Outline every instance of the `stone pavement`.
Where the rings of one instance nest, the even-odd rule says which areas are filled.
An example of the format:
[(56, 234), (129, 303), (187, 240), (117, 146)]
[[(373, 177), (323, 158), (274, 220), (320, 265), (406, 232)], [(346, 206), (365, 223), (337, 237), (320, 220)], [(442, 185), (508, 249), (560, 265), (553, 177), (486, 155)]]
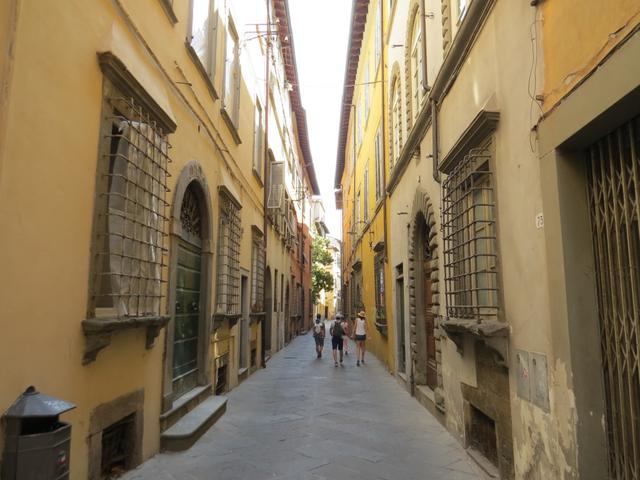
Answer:
[(418, 480), (470, 480), (484, 478), (456, 440), (414, 399), (410, 396), (371, 354), (366, 356), (366, 366), (356, 367), (354, 353), (346, 358), (344, 367), (334, 367), (328, 338), (322, 360), (316, 358), (311, 334), (297, 338), (269, 361), (266, 368), (255, 373), (230, 393), (227, 413), (190, 449), (184, 452), (159, 454), (125, 476), (125, 480), (188, 480), (201, 479), (352, 480)]

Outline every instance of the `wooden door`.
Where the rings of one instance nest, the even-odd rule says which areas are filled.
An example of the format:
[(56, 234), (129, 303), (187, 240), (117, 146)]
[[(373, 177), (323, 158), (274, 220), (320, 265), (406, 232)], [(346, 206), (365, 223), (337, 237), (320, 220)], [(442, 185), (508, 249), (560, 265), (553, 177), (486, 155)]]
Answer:
[(180, 239), (178, 245), (176, 296), (174, 330), (173, 363), (173, 391), (178, 396), (194, 387), (197, 383), (200, 304), (201, 278), (201, 248), (186, 241)]
[(434, 316), (432, 310), (432, 288), (431, 275), (432, 271), (431, 264), (431, 258), (425, 254), (425, 258), (423, 262), (423, 316), (425, 324), (426, 350), (426, 383), (430, 388), (435, 389), (437, 382), (437, 371), (435, 345), (434, 324)]

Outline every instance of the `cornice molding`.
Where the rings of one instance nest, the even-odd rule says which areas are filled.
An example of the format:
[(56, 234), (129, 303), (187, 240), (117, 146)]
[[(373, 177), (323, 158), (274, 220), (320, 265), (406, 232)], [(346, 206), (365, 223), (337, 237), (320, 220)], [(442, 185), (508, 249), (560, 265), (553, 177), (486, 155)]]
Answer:
[(449, 174), (471, 148), (475, 147), (485, 138), (497, 128), (500, 116), (499, 112), (493, 111), (481, 110), (472, 121), (465, 130), (454, 145), (443, 158), (438, 169), (442, 172)]
[(171, 133), (175, 132), (177, 125), (171, 117), (162, 108), (140, 83), (121, 60), (110, 51), (97, 53), (99, 65), (103, 73), (123, 95), (131, 96), (141, 105), (166, 133)]

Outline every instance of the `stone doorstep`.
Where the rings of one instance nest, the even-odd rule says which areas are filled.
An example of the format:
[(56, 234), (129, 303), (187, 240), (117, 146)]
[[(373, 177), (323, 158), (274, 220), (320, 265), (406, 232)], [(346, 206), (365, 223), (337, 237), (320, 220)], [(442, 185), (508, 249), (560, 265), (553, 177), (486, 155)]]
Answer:
[(249, 369), (248, 367), (238, 368), (238, 381), (241, 382), (248, 378), (249, 373)]
[(227, 402), (227, 397), (223, 396), (211, 396), (181, 418), (171, 427), (161, 434), (161, 451), (180, 451), (188, 449), (223, 415), (226, 410)]
[(211, 395), (211, 383), (203, 386), (198, 386), (185, 393), (174, 401), (171, 409), (161, 414), (160, 419), (161, 432), (166, 430), (172, 426), (191, 410), (194, 408), (206, 398)]
[(493, 479), (498, 479), (500, 476), (498, 468), (492, 463), (480, 452), (472, 447), (466, 448), (466, 450), (469, 457), (481, 468), (483, 472), (488, 478)]

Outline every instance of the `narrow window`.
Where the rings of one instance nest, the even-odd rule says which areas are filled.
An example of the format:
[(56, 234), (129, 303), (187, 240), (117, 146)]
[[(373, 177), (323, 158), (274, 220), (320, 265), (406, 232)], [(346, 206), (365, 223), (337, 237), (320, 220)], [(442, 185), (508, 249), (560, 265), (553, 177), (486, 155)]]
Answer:
[(229, 18), (226, 41), (225, 62), (224, 93), (224, 108), (234, 125), (238, 127), (239, 103), (240, 73), (238, 36), (232, 21)]
[(240, 277), (239, 259), (242, 230), (240, 219), (240, 206), (225, 191), (219, 195), (220, 205), (217, 269), (217, 314), (236, 315), (240, 313), (240, 297), (239, 293)]
[(262, 170), (264, 154), (264, 137), (263, 114), (261, 103), (256, 98), (256, 106), (254, 114), (254, 141), (253, 164), (253, 168), (258, 177), (262, 179)]
[(364, 193), (363, 212), (363, 216), (364, 222), (368, 222), (369, 210), (369, 167), (367, 166), (364, 172)]
[(263, 236), (261, 232), (254, 228), (252, 234), (252, 256), (251, 263), (252, 267), (251, 276), (252, 280), (251, 289), (251, 311), (255, 313), (264, 311), (264, 282), (265, 260), (265, 254)]
[(381, 54), (382, 44), (381, 46), (383, 17), (382, 6), (382, 0), (380, 0), (376, 18), (375, 29), (375, 44), (374, 48), (375, 54), (374, 71), (377, 73), (381, 58)]
[(422, 34), (420, 26), (420, 11), (415, 16), (412, 33), (411, 52), (410, 66), (411, 70), (411, 88), (412, 100), (411, 98), (412, 114), (411, 121), (414, 123), (419, 113), (422, 102), (423, 94), (423, 83), (422, 74), (423, 70), (422, 39)]
[(400, 104), (399, 81), (397, 78), (392, 91), (391, 114), (391, 133), (392, 137), (391, 142), (391, 155), (390, 168), (393, 168), (399, 157), (402, 144), (401, 129), (401, 108)]
[(382, 139), (381, 125), (379, 125), (376, 132), (375, 141), (375, 158), (376, 190), (376, 203), (384, 196), (384, 161)]
[(216, 45), (217, 19), (214, 12), (214, 4), (213, 0), (191, 0), (190, 21), (190, 33), (188, 42), (191, 47), (212, 81), (215, 74), (215, 55)]
[(364, 65), (365, 70), (364, 75), (364, 97), (365, 121), (369, 118), (370, 104), (370, 80), (369, 63), (368, 58)]
[(376, 322), (382, 325), (386, 325), (385, 285), (384, 262), (384, 257), (382, 253), (377, 253), (374, 259), (374, 271), (376, 318)]

